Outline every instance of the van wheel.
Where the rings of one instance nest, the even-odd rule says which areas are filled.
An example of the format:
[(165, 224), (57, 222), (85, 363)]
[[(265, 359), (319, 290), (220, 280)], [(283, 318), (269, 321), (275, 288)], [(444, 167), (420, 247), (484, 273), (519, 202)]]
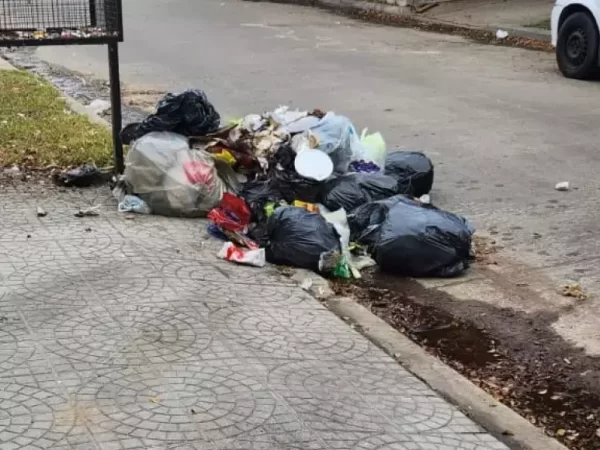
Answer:
[(583, 12), (578, 12), (569, 16), (564, 22), (559, 30), (556, 53), (559, 69), (566, 78), (585, 79), (589, 78), (595, 74), (597, 70), (598, 54), (598, 46), (599, 38), (595, 23), (589, 15)]

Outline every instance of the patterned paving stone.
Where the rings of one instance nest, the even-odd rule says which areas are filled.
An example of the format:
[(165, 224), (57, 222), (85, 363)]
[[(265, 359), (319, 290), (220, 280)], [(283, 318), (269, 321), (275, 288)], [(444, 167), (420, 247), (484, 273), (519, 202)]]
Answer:
[(72, 432), (75, 420), (73, 416), (65, 399), (53, 392), (32, 386), (20, 384), (2, 379), (0, 383), (1, 388), (0, 393), (0, 448), (5, 449), (16, 449), (20, 448), (35, 449), (45, 449), (52, 448), (66, 438), (68, 433)]
[(91, 427), (153, 441), (206, 440), (208, 435), (213, 439), (225, 439), (249, 432), (266, 423), (274, 412), (276, 400), (262, 385), (246, 375), (233, 369), (215, 368), (208, 365), (174, 365), (168, 368), (159, 368), (152, 370), (131, 367), (105, 373), (86, 384), (76, 396), (78, 404), (94, 406), (98, 413), (92, 420)]
[(318, 309), (311, 310), (293, 309), (221, 308), (209, 316), (211, 325), (227, 338), (256, 352), (260, 356), (265, 357), (299, 359), (325, 359), (350, 360), (379, 355), (374, 349), (374, 345), (364, 337), (356, 333), (348, 333), (347, 325), (327, 311)]
[[(0, 449), (116, 450), (335, 450), (507, 450), (496, 440), (287, 278), (273, 266), (259, 269), (231, 264), (214, 257), (222, 243), (208, 237), (205, 221), (136, 216), (133, 221), (118, 212), (106, 188), (44, 192), (13, 187), (0, 193), (0, 351)], [(72, 215), (81, 207), (100, 205), (100, 216), (79, 219)], [(41, 202), (50, 214), (39, 219), (34, 211)]]
[(38, 334), (44, 338), (43, 345), (46, 350), (63, 358), (101, 364), (127, 364), (166, 363), (185, 361), (194, 357), (200, 358), (202, 354), (208, 350), (213, 340), (212, 332), (201, 321), (197, 315), (190, 315), (182, 310), (162, 308), (150, 306), (130, 306), (115, 308), (94, 307), (63, 311), (53, 315), (45, 321), (35, 325)]

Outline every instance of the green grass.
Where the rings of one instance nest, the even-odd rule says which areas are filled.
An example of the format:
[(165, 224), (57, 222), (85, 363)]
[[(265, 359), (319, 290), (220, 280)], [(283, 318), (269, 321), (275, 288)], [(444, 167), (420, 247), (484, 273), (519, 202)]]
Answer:
[(86, 163), (93, 163), (99, 166), (104, 166), (112, 162), (112, 148), (110, 130), (98, 124), (91, 123), (87, 117), (71, 112), (66, 105), (64, 100), (56, 89), (44, 81), (25, 72), (17, 71), (0, 71), (0, 166), (16, 164), (22, 166), (41, 169), (50, 166), (66, 167)]
[(541, 29), (550, 30), (551, 28), (551, 19), (548, 18), (537, 22), (526, 25), (525, 26), (529, 28), (537, 28)]

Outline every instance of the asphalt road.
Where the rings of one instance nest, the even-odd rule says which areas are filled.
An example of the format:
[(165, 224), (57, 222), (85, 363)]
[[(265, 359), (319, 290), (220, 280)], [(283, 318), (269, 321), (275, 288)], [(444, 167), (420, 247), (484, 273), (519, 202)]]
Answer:
[[(494, 233), (524, 278), (545, 277), (548, 288), (528, 310), (561, 310), (560, 317), (553, 326), (564, 338), (584, 347), (589, 353), (600, 354), (600, 307), (594, 298), (568, 309), (551, 295), (564, 280), (577, 280), (588, 292), (600, 294), (600, 200), (600, 160), (598, 123), (600, 83), (568, 81), (558, 74), (553, 55), (524, 50), (481, 45), (460, 38), (360, 23), (314, 9), (253, 2), (201, 0), (129, 0), (124, 2), (126, 41), (121, 47), (122, 79), (130, 85), (177, 90), (189, 87), (203, 88), (225, 117), (266, 110), (282, 104), (338, 111), (352, 118), (356, 126), (382, 131), (390, 148), (399, 146), (426, 151), (436, 163), (436, 181), (433, 199), (439, 206), (468, 215), (480, 230)], [(43, 59), (80, 71), (106, 76), (106, 48), (44, 48), (38, 52)], [(572, 191), (556, 192), (555, 183), (570, 180)], [(523, 307), (509, 298), (504, 306)]]

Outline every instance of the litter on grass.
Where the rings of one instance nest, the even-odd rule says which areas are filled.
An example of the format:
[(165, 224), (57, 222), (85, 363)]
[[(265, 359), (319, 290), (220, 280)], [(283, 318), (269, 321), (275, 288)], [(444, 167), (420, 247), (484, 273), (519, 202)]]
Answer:
[(119, 211), (179, 217), (208, 217), (210, 234), (224, 242), (218, 257), (235, 263), (261, 267), (268, 263), (309, 269), (328, 277), (359, 278), (361, 269), (377, 264), (383, 270), (407, 276), (456, 276), (468, 268), (473, 229), (466, 219), (430, 206), (434, 174), (433, 162), (422, 152), (395, 151), (388, 154), (386, 143), (381, 133), (358, 132), (351, 120), (345, 116), (319, 110), (292, 110), (285, 106), (259, 114), (253, 113), (225, 124), (205, 93), (198, 90), (189, 90), (179, 94), (168, 94), (158, 103), (156, 112), (141, 122), (126, 126), (121, 133), (123, 142), (130, 145), (124, 174), (116, 181), (113, 192), (119, 203)]

